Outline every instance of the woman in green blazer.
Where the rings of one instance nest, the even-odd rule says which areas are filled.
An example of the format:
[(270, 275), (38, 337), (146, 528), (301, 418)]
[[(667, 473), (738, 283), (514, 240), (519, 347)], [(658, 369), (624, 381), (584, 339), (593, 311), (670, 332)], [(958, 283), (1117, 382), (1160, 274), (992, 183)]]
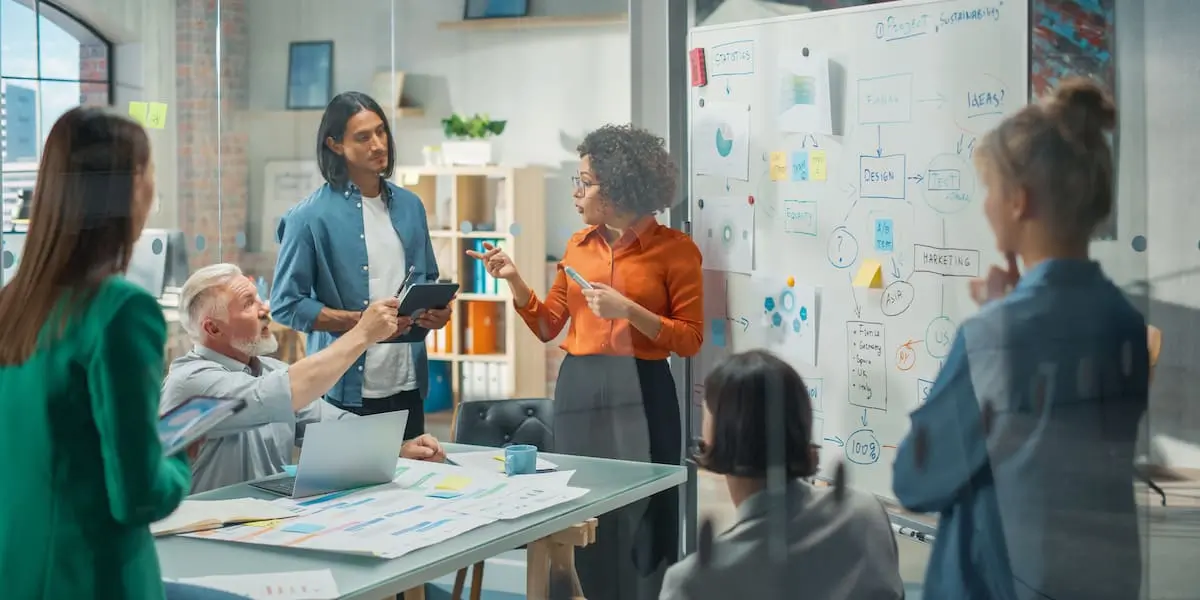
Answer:
[(164, 597), (155, 546), (147, 525), (172, 513), (190, 489), (190, 471), (185, 456), (164, 457), (156, 432), (158, 396), (164, 362), (165, 322), (156, 298), (122, 278), (155, 196), (148, 138), (140, 126), (125, 118), (95, 109), (73, 109), (58, 120), (46, 140), (33, 199), (30, 227), (17, 273), (0, 293), (0, 488), (0, 596), (25, 600), (75, 598), (152, 599)]

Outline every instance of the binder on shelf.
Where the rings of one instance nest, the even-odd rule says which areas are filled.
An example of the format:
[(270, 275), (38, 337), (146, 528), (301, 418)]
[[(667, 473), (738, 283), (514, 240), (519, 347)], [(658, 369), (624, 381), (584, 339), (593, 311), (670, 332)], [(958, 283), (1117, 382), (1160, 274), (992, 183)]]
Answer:
[(497, 312), (502, 307), (498, 303), (485, 301), (472, 301), (463, 303), (466, 307), (466, 323), (464, 331), (464, 354), (493, 354), (498, 352), (497, 341)]

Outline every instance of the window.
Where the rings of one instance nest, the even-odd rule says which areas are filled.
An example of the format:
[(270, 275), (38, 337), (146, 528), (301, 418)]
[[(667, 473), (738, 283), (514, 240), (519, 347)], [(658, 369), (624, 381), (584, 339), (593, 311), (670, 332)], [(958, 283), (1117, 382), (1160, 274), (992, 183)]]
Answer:
[(5, 224), (14, 216), (24, 192), (32, 189), (43, 143), (50, 129), (59, 116), (77, 105), (111, 105), (111, 44), (91, 28), (70, 16), (52, 3), (41, 0), (0, 0), (0, 153), (2, 164), (1, 177)]

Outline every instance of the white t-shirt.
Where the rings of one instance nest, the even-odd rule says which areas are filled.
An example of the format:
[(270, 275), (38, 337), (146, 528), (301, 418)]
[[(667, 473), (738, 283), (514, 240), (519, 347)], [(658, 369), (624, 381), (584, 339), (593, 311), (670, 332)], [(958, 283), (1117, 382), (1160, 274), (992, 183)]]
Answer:
[[(362, 208), (364, 239), (368, 257), (369, 295), (372, 302), (392, 296), (403, 282), (407, 273), (406, 257), (402, 243), (392, 224), (385, 202), (379, 197), (372, 198), (362, 197)], [(402, 391), (418, 389), (410, 345), (405, 343), (373, 344), (366, 351), (362, 390), (362, 398), (384, 398)]]

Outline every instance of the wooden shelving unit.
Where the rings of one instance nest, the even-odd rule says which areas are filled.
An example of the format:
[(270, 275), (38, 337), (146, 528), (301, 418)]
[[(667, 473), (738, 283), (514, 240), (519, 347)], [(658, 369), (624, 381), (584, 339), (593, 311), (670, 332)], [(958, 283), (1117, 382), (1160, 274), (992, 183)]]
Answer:
[(505, 18), (475, 19), (456, 21), (442, 22), (438, 24), (438, 30), (496, 31), (544, 28), (594, 27), (603, 26), (623, 25), (628, 23), (628, 15), (624, 13), (614, 13), (612, 14), (545, 16), (536, 16)]
[[(496, 240), (504, 247), (528, 283), (540, 296), (545, 294), (545, 176), (541, 168), (496, 166), (478, 167), (437, 166), (421, 167), (400, 166), (395, 169), (395, 181), (419, 196), (425, 206), (432, 241), (443, 278), (459, 282), (461, 289), (453, 315), (446, 331), (451, 338), (451, 352), (430, 352), (430, 360), (449, 362), (453, 405), (457, 405), (465, 396), (481, 399), (544, 397), (546, 393), (545, 344), (535, 337), (516, 313), (509, 291), (502, 280), (495, 292), (474, 290), (472, 284), (476, 261), (464, 254), (477, 239)], [(468, 313), (473, 303), (499, 305), (485, 310), (495, 310), (498, 317), (495, 352), (468, 353)], [(463, 379), (467, 364), (482, 364), (501, 373), (500, 388), (475, 393)]]

